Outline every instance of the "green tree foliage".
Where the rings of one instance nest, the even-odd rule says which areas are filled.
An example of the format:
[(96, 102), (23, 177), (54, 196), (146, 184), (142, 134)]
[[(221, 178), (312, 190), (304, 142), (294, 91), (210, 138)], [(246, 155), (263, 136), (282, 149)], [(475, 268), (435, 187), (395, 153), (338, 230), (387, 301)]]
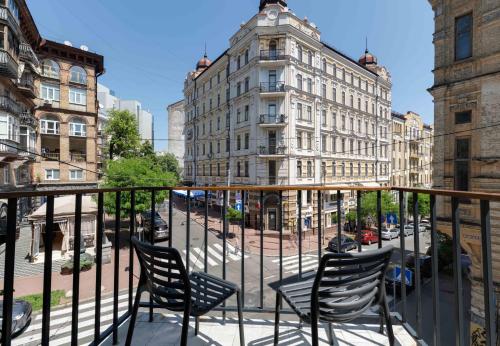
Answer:
[(242, 219), (242, 213), (233, 208), (228, 208), (226, 215), (227, 219), (231, 222), (237, 221), (241, 221)]
[[(425, 217), (429, 216), (430, 214), (430, 195), (426, 194), (418, 194), (418, 208), (420, 216)], [(413, 194), (409, 194), (408, 199), (408, 209), (410, 214), (414, 213), (413, 212)]]
[(168, 154), (161, 154), (156, 156), (155, 158), (157, 163), (162, 169), (166, 171), (171, 172), (180, 180), (181, 172), (178, 160), (177, 159), (174, 154), (170, 153), (166, 153)]
[(109, 112), (109, 119), (105, 128), (105, 132), (109, 137), (107, 151), (108, 157), (118, 158), (123, 157), (127, 158), (137, 156), (138, 153), (141, 147), (140, 139), (137, 122), (134, 115), (128, 111), (123, 111), (113, 110)]
[[(374, 220), (376, 220), (377, 214), (377, 192), (370, 192), (362, 195), (361, 211), (363, 219), (369, 216)], [(389, 213), (394, 213), (398, 211), (398, 205), (394, 202), (392, 197), (390, 193), (386, 191), (382, 191), (381, 196), (381, 205), (383, 214)]]
[[(114, 187), (157, 187), (174, 186), (178, 184), (178, 179), (174, 173), (166, 171), (153, 160), (143, 157), (137, 158), (125, 158), (109, 161), (103, 187), (107, 188)], [(151, 192), (136, 191), (136, 212), (140, 213), (151, 209)], [(130, 209), (130, 193), (122, 192), (121, 197), (121, 213), (123, 217), (127, 216)], [(115, 213), (115, 194), (111, 193), (105, 193), (105, 208), (107, 213)], [(156, 203), (160, 203), (164, 201), (167, 195), (167, 191), (156, 191)]]

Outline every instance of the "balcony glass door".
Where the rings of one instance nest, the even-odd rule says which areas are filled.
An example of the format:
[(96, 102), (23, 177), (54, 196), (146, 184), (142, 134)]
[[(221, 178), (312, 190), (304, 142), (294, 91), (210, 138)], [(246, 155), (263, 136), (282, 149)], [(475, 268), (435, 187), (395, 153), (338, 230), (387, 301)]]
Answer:
[(268, 209), (268, 230), (272, 230), (275, 231), (277, 230), (277, 214), (276, 209)]
[(269, 154), (276, 154), (277, 136), (276, 131), (269, 131), (268, 138), (268, 142)]
[(277, 117), (277, 113), (276, 115), (277, 109), (276, 104), (269, 104), (268, 109), (268, 114), (269, 120), (268, 118), (269, 123), (276, 123)]
[(275, 185), (277, 180), (276, 163), (276, 161), (269, 161), (268, 165), (269, 165), (268, 175), (269, 181), (269, 185)]
[(276, 70), (270, 70), (269, 73), (269, 91), (272, 92), (276, 92), (277, 75)]

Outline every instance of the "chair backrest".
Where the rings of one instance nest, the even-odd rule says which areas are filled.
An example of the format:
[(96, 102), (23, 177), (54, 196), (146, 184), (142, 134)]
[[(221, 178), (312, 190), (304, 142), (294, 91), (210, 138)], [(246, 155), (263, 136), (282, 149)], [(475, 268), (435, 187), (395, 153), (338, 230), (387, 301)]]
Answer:
[(181, 257), (180, 253), (174, 248), (155, 246), (146, 243), (139, 240), (134, 235), (132, 242), (138, 256), (141, 268), (141, 276), (145, 276), (147, 288), (155, 302), (167, 309), (173, 311), (184, 311), (186, 304), (190, 304), (191, 298), (191, 288), (190, 281)]
[(380, 303), (385, 291), (385, 275), (393, 250), (393, 246), (388, 246), (381, 249), (356, 253), (328, 253), (323, 256), (314, 282), (311, 300), (311, 318), (331, 322), (346, 322), (354, 319), (362, 314), (373, 305)]

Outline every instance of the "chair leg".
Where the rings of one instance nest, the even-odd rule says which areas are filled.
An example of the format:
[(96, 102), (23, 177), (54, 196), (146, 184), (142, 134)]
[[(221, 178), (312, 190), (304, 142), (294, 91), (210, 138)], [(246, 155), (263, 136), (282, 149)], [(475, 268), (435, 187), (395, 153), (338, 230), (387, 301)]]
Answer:
[(182, 326), (181, 337), (181, 346), (187, 346), (187, 342), (188, 336), (189, 325), (190, 311), (189, 306), (185, 309), (184, 313)]
[(279, 331), (280, 308), (282, 299), (281, 295), (279, 291), (277, 291), (276, 298), (275, 316), (274, 335), (274, 344), (275, 346), (278, 345)]
[(126, 346), (130, 346), (131, 344), (133, 334), (137, 315), (141, 296), (142, 292), (140, 288), (138, 288), (136, 294), (136, 295), (130, 320), (129, 325), (128, 331), (127, 333)]
[(317, 318), (312, 318), (311, 321), (311, 332), (312, 346), (319, 346), (318, 323), (318, 322)]
[(386, 297), (384, 295), (381, 308), (383, 308), (385, 318), (385, 322), (390, 345), (393, 346), (395, 343), (395, 339), (392, 326), (392, 322), (388, 305)]
[(199, 331), (199, 316), (196, 316), (195, 319), (195, 336), (197, 336)]
[(242, 302), (241, 298), (240, 291), (237, 291), (236, 294), (237, 298), (238, 318), (239, 327), (240, 341), (240, 346), (244, 346), (245, 344), (244, 331), (243, 321), (242, 306)]
[(333, 328), (331, 323), (328, 323), (328, 332), (329, 344), (332, 346), (334, 345), (334, 341)]

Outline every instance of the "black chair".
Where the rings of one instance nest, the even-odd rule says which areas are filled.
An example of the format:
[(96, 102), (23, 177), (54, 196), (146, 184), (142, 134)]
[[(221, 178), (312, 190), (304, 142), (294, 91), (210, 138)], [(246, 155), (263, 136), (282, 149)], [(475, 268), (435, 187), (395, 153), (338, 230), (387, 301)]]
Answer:
[(333, 345), (333, 333), (331, 323), (335, 322), (340, 323), (349, 322), (360, 316), (372, 306), (376, 305), (380, 306), (380, 333), (383, 333), (383, 322), (382, 313), (385, 319), (390, 345), (394, 345), (394, 336), (386, 298), (384, 278), (393, 250), (392, 245), (378, 250), (358, 253), (325, 254), (322, 258), (316, 275), (312, 279), (279, 287), (277, 291), (275, 321), (274, 345), (278, 344), (280, 309), (282, 298), (286, 301), (302, 321), (311, 325), (312, 333), (312, 346), (318, 346), (318, 320), (328, 324), (329, 343)]
[(195, 335), (198, 335), (199, 323), (199, 318), (221, 304), (236, 292), (237, 299), (240, 339), (240, 344), (244, 346), (244, 337), (240, 293), (239, 286), (205, 273), (192, 273), (188, 275), (179, 252), (173, 248), (154, 246), (140, 241), (134, 235), (132, 242), (138, 256), (141, 268), (140, 277), (128, 331), (126, 345), (131, 344), (136, 319), (142, 292), (149, 292), (154, 302), (163, 308), (176, 312), (183, 312), (183, 319), (181, 337), (181, 345), (187, 345), (187, 338), (190, 316), (195, 317)]

